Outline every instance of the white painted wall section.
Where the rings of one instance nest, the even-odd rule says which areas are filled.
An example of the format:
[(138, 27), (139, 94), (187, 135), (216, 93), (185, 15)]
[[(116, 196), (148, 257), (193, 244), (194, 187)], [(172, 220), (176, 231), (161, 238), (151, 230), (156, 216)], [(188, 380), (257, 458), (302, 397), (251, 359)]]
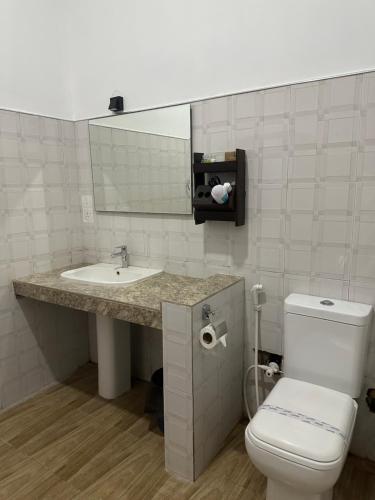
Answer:
[(42, 115), (69, 119), (73, 119), (72, 98), (70, 84), (71, 80), (67, 42), (67, 29), (71, 12), (69, 12), (69, 0), (67, 3), (56, 0), (0, 0), (0, 9), (1, 26), (0, 33), (0, 108), (28, 112)]
[(146, 0), (23, 0), (0, 0), (0, 11), (2, 23), (0, 33), (0, 107), (64, 118), (79, 119), (108, 115), (108, 101), (114, 91), (125, 96), (125, 109), (131, 111), (190, 101), (208, 97), (375, 69), (375, 31), (373, 27), (375, 4), (373, 0), (236, 0), (159, 0), (155, 2)]
[(72, 51), (74, 111), (76, 119), (106, 115), (109, 98), (116, 89), (125, 97), (125, 110), (135, 110), (188, 101), (196, 99), (332, 76), (375, 69), (375, 31), (372, 23), (375, 18), (375, 2), (371, 0), (282, 0), (160, 0), (153, 2), (146, 0), (75, 0), (72, 39), (74, 47)]
[(97, 125), (106, 127), (122, 129), (173, 137), (185, 139), (190, 139), (191, 134), (190, 113), (190, 105), (183, 105), (132, 113), (90, 120), (90, 125)]

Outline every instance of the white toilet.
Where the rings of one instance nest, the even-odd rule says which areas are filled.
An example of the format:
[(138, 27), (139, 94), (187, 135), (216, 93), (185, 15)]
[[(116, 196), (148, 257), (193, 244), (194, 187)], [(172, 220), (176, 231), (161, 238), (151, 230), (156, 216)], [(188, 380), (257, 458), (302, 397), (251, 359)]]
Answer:
[(357, 404), (353, 399), (360, 395), (364, 367), (366, 359), (368, 333), (373, 308), (368, 305), (299, 294), (290, 294), (285, 301), (284, 330), (284, 377), (275, 386), (246, 428), (245, 437), (247, 451), (253, 463), (267, 478), (267, 500), (331, 500), (333, 488), (342, 470), (349, 447), (356, 418)]

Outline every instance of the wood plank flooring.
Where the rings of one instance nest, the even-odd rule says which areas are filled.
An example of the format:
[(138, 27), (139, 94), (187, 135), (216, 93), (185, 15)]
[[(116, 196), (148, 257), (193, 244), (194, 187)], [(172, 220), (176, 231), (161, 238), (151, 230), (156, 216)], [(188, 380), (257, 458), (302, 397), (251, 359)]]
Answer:
[[(129, 393), (109, 403), (97, 396), (97, 371), (95, 365), (89, 364), (81, 368), (67, 383), (52, 388), (17, 406), (0, 413), (0, 500), (34, 500), (48, 499), (59, 500), (150, 499), (265, 500), (266, 480), (251, 464), (244, 447), (243, 436), (245, 423), (239, 424), (228, 438), (225, 447), (198, 481), (192, 484), (174, 479), (164, 469), (164, 446), (163, 437), (150, 429), (150, 421), (143, 413), (147, 384), (137, 381)], [(335, 500), (375, 500), (375, 464), (350, 456), (335, 491)]]

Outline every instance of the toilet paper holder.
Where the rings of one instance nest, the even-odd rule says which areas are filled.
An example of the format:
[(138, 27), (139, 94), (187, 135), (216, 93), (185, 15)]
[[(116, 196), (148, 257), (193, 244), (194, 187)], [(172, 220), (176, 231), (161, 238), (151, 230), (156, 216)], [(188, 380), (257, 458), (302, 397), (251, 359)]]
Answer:
[(222, 345), (225, 349), (227, 346), (227, 338), (228, 330), (226, 322), (224, 319), (215, 322), (211, 322), (205, 326), (200, 330), (199, 339), (201, 346), (205, 349), (210, 350), (214, 348), (218, 345)]
[(209, 323), (201, 329), (200, 334), (200, 342), (202, 346), (206, 349), (210, 349), (214, 348), (217, 344), (221, 344), (222, 346), (227, 347), (227, 342), (226, 340), (228, 331), (226, 322), (223, 318), (221, 321), (215, 321), (215, 312), (211, 308), (210, 304), (204, 304), (202, 307), (202, 321), (208, 321)]

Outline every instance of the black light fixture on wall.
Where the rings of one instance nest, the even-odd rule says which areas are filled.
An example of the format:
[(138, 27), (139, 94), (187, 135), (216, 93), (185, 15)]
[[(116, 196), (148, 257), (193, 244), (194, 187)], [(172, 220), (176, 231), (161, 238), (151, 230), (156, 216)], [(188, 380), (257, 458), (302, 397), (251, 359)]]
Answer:
[(122, 96), (115, 96), (110, 98), (110, 101), (108, 109), (113, 112), (115, 113), (119, 113), (123, 111), (124, 109), (124, 101)]

